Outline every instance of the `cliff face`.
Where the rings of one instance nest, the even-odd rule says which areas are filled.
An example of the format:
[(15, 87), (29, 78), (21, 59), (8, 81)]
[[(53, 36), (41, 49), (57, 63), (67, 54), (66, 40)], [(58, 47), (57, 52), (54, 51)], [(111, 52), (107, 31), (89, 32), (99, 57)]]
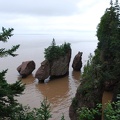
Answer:
[[(83, 80), (78, 88), (75, 96), (69, 109), (69, 115), (71, 120), (79, 120), (77, 119), (78, 115), (77, 112), (78, 108), (86, 107), (90, 108), (94, 108), (95, 107), (97, 103), (101, 103), (102, 101), (102, 96), (103, 92), (102, 89), (99, 85), (95, 85), (94, 82), (92, 84), (90, 81), (84, 80), (84, 82)], [(97, 116), (97, 119), (94, 120), (101, 120), (101, 116)]]
[(71, 49), (69, 49), (69, 51), (65, 54), (67, 55), (62, 56), (58, 59), (57, 59), (50, 61), (46, 60), (42, 62), (40, 67), (37, 71), (35, 75), (35, 76), (39, 81), (43, 81), (48, 77), (52, 78), (57, 77), (61, 77), (65, 75), (69, 72), (69, 65), (71, 57)]

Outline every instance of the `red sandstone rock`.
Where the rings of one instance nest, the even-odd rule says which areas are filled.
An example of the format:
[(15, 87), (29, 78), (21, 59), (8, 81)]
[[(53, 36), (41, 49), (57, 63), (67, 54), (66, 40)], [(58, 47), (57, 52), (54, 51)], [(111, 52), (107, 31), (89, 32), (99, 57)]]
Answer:
[(73, 69), (77, 71), (80, 71), (82, 66), (82, 60), (81, 62), (82, 58), (82, 54), (84, 54), (82, 52), (78, 52), (78, 53), (74, 58), (72, 65)]
[(50, 66), (48, 60), (44, 60), (41, 64), (41, 65), (37, 71), (35, 75), (35, 79), (36, 77), (39, 81), (40, 82), (41, 82), (48, 78), (49, 76), (50, 70)]
[(21, 65), (17, 67), (17, 70), (22, 77), (26, 77), (32, 73), (34, 71), (35, 67), (35, 62), (33, 61), (25, 61), (24, 63), (23, 61)]

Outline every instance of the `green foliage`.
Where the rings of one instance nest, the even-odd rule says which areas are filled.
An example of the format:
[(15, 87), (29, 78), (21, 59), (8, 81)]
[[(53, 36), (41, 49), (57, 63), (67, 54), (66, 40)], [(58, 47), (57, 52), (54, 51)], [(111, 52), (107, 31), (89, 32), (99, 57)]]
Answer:
[(74, 109), (76, 110), (76, 109), (78, 105), (78, 100), (74, 97), (72, 100), (72, 104)]
[(64, 113), (61, 118), (61, 120), (65, 120), (64, 115)]
[(117, 0), (116, 1), (114, 5), (111, 1), (111, 7), (106, 9), (106, 10), (105, 14), (101, 17), (101, 20), (98, 26), (97, 31), (97, 36), (99, 41), (95, 56), (97, 54), (99, 54), (100, 57), (98, 57), (100, 60), (101, 71), (105, 71), (103, 72), (101, 72), (101, 77), (103, 81), (113, 81), (113, 80), (117, 82), (118, 80), (119, 82), (120, 77), (119, 77), (120, 75), (118, 71), (120, 71), (120, 51), (119, 53), (120, 49), (120, 5), (119, 5)]
[(95, 56), (92, 57), (91, 54), (87, 63), (84, 67), (84, 71), (82, 75), (82, 78), (90, 83), (95, 82), (93, 83), (98, 83), (98, 81), (101, 85), (104, 84), (105, 81), (119, 81), (120, 77), (119, 77), (120, 75), (118, 71), (120, 71), (120, 50), (120, 14), (120, 7), (117, 0), (116, 1), (114, 6), (111, 0), (111, 7), (106, 9), (105, 13), (101, 18), (101, 20), (97, 28), (97, 34), (98, 40), (99, 40), (97, 49), (95, 51)]
[[(103, 114), (104, 120), (119, 120), (120, 118), (120, 101), (116, 102), (114, 102), (110, 103), (110, 102), (106, 104), (106, 106), (103, 112)], [(80, 110), (79, 108), (77, 112), (78, 114), (78, 120), (94, 120), (96, 115), (101, 115), (102, 114), (101, 109), (102, 111), (102, 105), (100, 104), (96, 104), (98, 105), (94, 108), (88, 109), (90, 108), (84, 107), (83, 106)]]
[(83, 80), (84, 78), (87, 79), (91, 78), (90, 74), (91, 75), (93, 75), (88, 73), (91, 73), (93, 70), (93, 66), (92, 61), (93, 57), (91, 53), (89, 56), (89, 60), (88, 60), (86, 65), (85, 65), (83, 69), (84, 69), (84, 71), (82, 75)]
[(104, 111), (104, 120), (119, 120), (120, 118), (120, 101), (117, 102), (109, 103), (108, 102)]
[(65, 56), (67, 52), (71, 49), (70, 47), (70, 43), (65, 43), (59, 46), (56, 46), (55, 40), (54, 38), (50, 47), (49, 45), (49, 47), (45, 49), (44, 53), (45, 55), (45, 59), (49, 60), (50, 61), (55, 60), (53, 59), (58, 59), (62, 56)]
[[(7, 81), (6, 79), (5, 81), (5, 75), (7, 72), (7, 70), (2, 70), (4, 71), (0, 72), (0, 119), (5, 119), (10, 118), (12, 117), (12, 113), (16, 112), (18, 111), (20, 107), (19, 108), (19, 103), (17, 103), (17, 101), (13, 98), (16, 96), (20, 96), (18, 95), (22, 94), (23, 91), (25, 87), (21, 82), (22, 81), (16, 81), (16, 82), (12, 84), (8, 84)], [(2, 33), (0, 33), (0, 41), (5, 42), (7, 42), (7, 39), (12, 36), (11, 32), (13, 31), (12, 27), (10, 30), (10, 27), (7, 31), (5, 28), (2, 28)], [(18, 49), (19, 45), (15, 45), (17, 46), (14, 46), (10, 49), (9, 50), (5, 50), (5, 48), (0, 49), (0, 57), (2, 57), (8, 55), (15, 56), (14, 52)]]
[(53, 116), (51, 114), (50, 111), (51, 113), (50, 109), (50, 105), (47, 100), (48, 99), (44, 99), (41, 103), (41, 107), (39, 108), (35, 108), (31, 110), (30, 107), (26, 106), (21, 106), (21, 109), (20, 107), (19, 112), (14, 112), (12, 115), (12, 116), (11, 120), (13, 119), (16, 120), (47, 120)]
[(94, 97), (93, 98), (94, 101), (96, 97), (93, 96), (94, 91), (98, 88), (100, 88), (101, 84), (99, 80), (101, 79), (101, 68), (100, 64), (96, 64), (95, 61), (95, 57), (93, 57), (90, 53), (89, 58), (89, 60), (88, 60), (86, 65), (85, 65), (83, 69), (84, 69), (84, 72), (82, 74), (81, 85), (78, 89), (78, 92), (84, 96), (88, 96), (86, 97), (90, 98)]
[(99, 41), (98, 46), (99, 51), (100, 49), (101, 58), (102, 62), (107, 61), (108, 63), (113, 62), (114, 62), (115, 59), (119, 57), (118, 56), (120, 57), (120, 52), (119, 54), (120, 46), (120, 33), (119, 35), (120, 31), (120, 7), (118, 3), (117, 4), (117, 0), (114, 6), (113, 4), (110, 8), (106, 9), (106, 10), (105, 14), (101, 17), (101, 20), (98, 26), (97, 31), (97, 36)]
[(7, 42), (7, 38), (8, 39), (13, 35), (12, 32), (14, 29), (13, 28), (9, 28), (8, 30), (3, 27), (2, 28), (2, 33), (0, 33), (0, 41)]
[[(0, 34), (0, 41), (4, 42), (8, 42), (7, 41), (13, 34), (12, 33), (14, 29), (13, 28), (9, 28), (8, 30), (3, 27), (2, 28), (2, 32)], [(18, 49), (20, 45), (14, 45), (16, 46), (12, 46), (12, 48), (7, 50), (5, 48), (1, 48), (0, 51), (0, 57), (4, 57), (8, 55), (10, 55), (14, 57), (15, 56), (17, 55), (13, 53)]]
[(40, 120), (47, 120), (53, 116), (50, 114), (50, 105), (47, 101), (47, 99), (44, 99), (42, 103), (41, 101), (41, 108), (37, 110), (38, 112), (38, 118), (40, 118)]
[(90, 109), (86, 107), (82, 107), (80, 110), (79, 108), (77, 112), (78, 114), (78, 120), (94, 120), (96, 115), (101, 115), (102, 104), (101, 106), (101, 104), (97, 104), (96, 108), (92, 108)]
[[(111, 6), (111, 7), (106, 9), (105, 13), (101, 18), (101, 20), (97, 28), (98, 45), (96, 50), (95, 51), (95, 56), (91, 56), (91, 54), (87, 63), (84, 67), (84, 71), (82, 75), (82, 78), (81, 85), (78, 89), (78, 92), (83, 95), (84, 98), (86, 96), (95, 102), (97, 98), (94, 95), (95, 88), (97, 88), (100, 90), (102, 87), (104, 90), (104, 84), (106, 81), (109, 82), (118, 83), (120, 80), (120, 36), (120, 5), (118, 4), (118, 0), (116, 0), (115, 4), (114, 5), (111, 0)], [(118, 113), (119, 113), (120, 107), (119, 109), (116, 107), (118, 103), (111, 103), (113, 104), (108, 104), (105, 110), (105, 120), (119, 120), (120, 117)], [(94, 120), (94, 111), (93, 113), (94, 108), (88, 109), (90, 108), (84, 107), (83, 108), (79, 110), (78, 115), (80, 120)], [(114, 109), (114, 113), (113, 111)]]

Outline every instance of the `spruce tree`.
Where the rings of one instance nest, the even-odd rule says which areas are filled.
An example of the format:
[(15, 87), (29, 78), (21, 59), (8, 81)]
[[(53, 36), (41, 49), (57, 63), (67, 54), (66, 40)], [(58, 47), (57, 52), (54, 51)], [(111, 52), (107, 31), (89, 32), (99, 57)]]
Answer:
[(102, 69), (100, 70), (104, 71), (103, 76), (102, 76), (104, 80), (112, 80), (118, 81), (120, 78), (119, 79), (120, 73), (117, 71), (120, 71), (120, 39), (120, 7), (118, 3), (118, 0), (116, 0), (115, 4), (111, 4), (111, 7), (107, 9), (106, 10), (105, 14), (102, 16), (99, 26), (98, 24), (97, 35), (99, 41), (98, 46), (97, 52), (98, 50), (100, 54), (100, 57), (101, 67)]
[[(24, 85), (20, 82), (22, 81), (16, 81), (15, 83), (11, 84), (8, 83), (5, 77), (6, 72), (7, 74), (7, 69), (0, 72), (0, 119), (10, 119), (12, 118), (12, 114), (16, 112), (21, 108), (19, 103), (14, 98), (15, 96), (19, 96), (23, 91), (24, 89)], [(13, 35), (12, 32), (13, 32), (13, 28), (9, 28), (8, 30), (3, 27), (2, 28), (2, 32), (0, 34), (0, 41), (3, 42), (7, 42), (9, 38)], [(10, 49), (1, 48), (0, 51), (0, 57), (4, 57), (9, 55), (14, 57), (15, 56), (17, 55), (13, 53), (19, 48), (19, 45), (15, 45), (17, 46), (14, 46)]]
[[(95, 56), (91, 57), (90, 58), (87, 63), (85, 67), (84, 66), (84, 71), (82, 75), (82, 79), (81, 84), (78, 88), (77, 90), (76, 97), (73, 99), (72, 106), (74, 110), (76, 116), (74, 117), (78, 116), (76, 111), (79, 107), (81, 110), (81, 106), (86, 106), (86, 107), (91, 109), (96, 107), (97, 103), (102, 103), (102, 100), (103, 92), (107, 90), (113, 92), (114, 100), (120, 93), (120, 5), (118, 4), (118, 0), (114, 1), (116, 2), (114, 4), (112, 0), (110, 2), (110, 8), (107, 8), (104, 14), (101, 18), (99, 25), (97, 27), (97, 31), (98, 45), (96, 50), (95, 51)], [(99, 116), (95, 115), (95, 119), (92, 120), (101, 120), (101, 118)], [(83, 114), (86, 119), (87, 120), (88, 115), (86, 116)], [(115, 116), (119, 116), (119, 114), (118, 114)], [(117, 120), (119, 119), (115, 119), (113, 120)], [(115, 110), (117, 109), (115, 108), (114, 108)], [(91, 107), (90, 105), (91, 103)]]
[[(29, 106), (23, 106), (13, 97), (18, 96), (24, 91), (25, 87), (26, 86), (22, 84), (21, 81), (16, 81), (15, 83), (11, 84), (9, 84), (5, 78), (5, 74), (7, 73), (7, 69), (0, 72), (0, 120), (37, 120), (48, 120), (52, 116), (50, 112), (50, 105), (47, 101), (47, 99), (43, 100), (43, 102), (41, 102), (41, 107), (39, 108), (35, 108), (31, 110)], [(16, 45), (9, 49), (1, 48), (0, 51), (0, 57), (4, 57), (9, 55), (13, 57), (17, 55), (13, 53), (18, 49), (20, 45)], [(0, 34), (0, 41), (3, 42), (7, 42), (7, 41), (13, 34), (12, 35), (13, 28), (9, 28), (8, 30), (3, 27), (2, 30), (2, 32)]]

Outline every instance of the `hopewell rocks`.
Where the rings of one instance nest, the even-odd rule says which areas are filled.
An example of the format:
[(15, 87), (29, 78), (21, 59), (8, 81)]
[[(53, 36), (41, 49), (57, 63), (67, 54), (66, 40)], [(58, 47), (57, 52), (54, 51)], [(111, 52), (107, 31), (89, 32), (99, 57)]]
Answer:
[(66, 54), (65, 56), (61, 56), (59, 59), (51, 60), (53, 61), (44, 60), (41, 64), (40, 68), (38, 68), (37, 73), (36, 71), (35, 78), (36, 78), (40, 81), (38, 82), (41, 82), (48, 78), (48, 77), (53, 78), (57, 77), (61, 77), (69, 73), (69, 65), (71, 57), (71, 48)]

